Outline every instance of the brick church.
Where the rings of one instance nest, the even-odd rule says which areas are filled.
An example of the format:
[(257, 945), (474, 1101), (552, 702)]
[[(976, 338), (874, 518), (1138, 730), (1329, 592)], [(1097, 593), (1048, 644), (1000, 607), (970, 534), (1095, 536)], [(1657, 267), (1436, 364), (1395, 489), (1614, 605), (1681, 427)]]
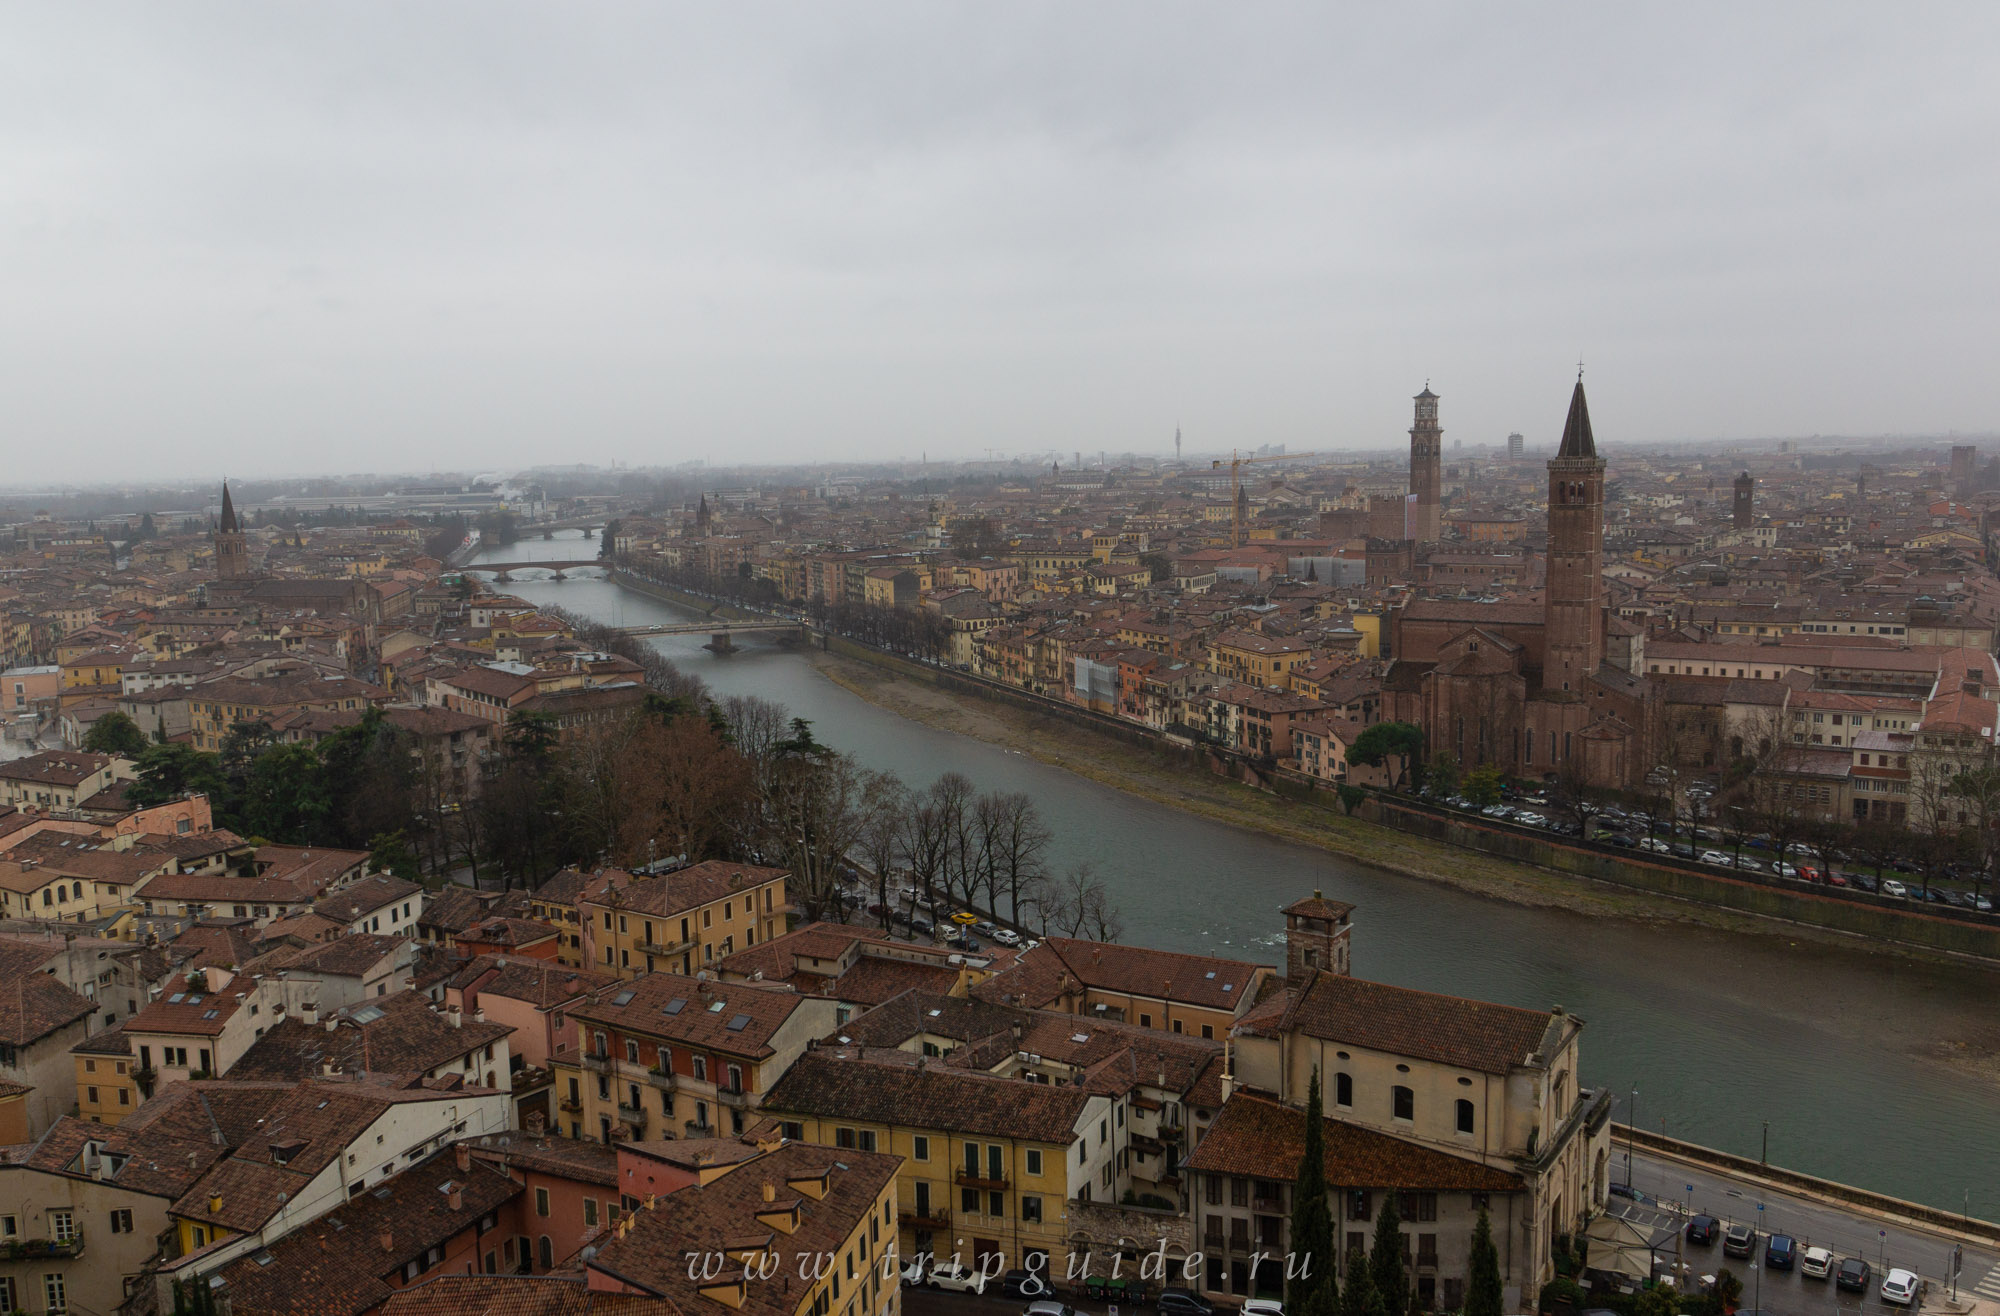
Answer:
[(1395, 614), (1385, 694), (1387, 716), (1426, 728), (1429, 756), (1448, 753), (1465, 769), (1492, 762), (1515, 776), (1534, 778), (1576, 772), (1586, 784), (1609, 788), (1633, 788), (1644, 778), (1649, 760), (1645, 747), (1659, 693), (1643, 678), (1643, 632), (1607, 610), (1603, 572), (1605, 460), (1597, 454), (1583, 384), (1578, 378), (1557, 455), (1549, 463), (1547, 579), (1541, 602), (1481, 603), (1475, 600), (1415, 600)]

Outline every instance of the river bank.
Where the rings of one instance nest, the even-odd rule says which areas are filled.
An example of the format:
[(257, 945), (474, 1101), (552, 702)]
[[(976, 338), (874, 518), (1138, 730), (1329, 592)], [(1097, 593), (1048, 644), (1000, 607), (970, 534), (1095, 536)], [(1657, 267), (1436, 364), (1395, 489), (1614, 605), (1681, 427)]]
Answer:
[[(865, 661), (815, 649), (806, 658), (820, 675), (886, 712), (1036, 759), (1110, 787), (1208, 819), (1310, 846), (1387, 871), (1517, 905), (1646, 923), (1692, 925), (1798, 943), (1810, 942), (1891, 957), (1946, 963), (1950, 957), (1908, 946), (1872, 943), (1834, 931), (1750, 915), (1712, 906), (1619, 889), (1454, 847), (1311, 805), (1300, 804), (1220, 776), (1199, 771), (1059, 719), (992, 702), (964, 698)], [(2000, 1056), (1989, 1058), (1994, 1075), (2000, 1076)]]

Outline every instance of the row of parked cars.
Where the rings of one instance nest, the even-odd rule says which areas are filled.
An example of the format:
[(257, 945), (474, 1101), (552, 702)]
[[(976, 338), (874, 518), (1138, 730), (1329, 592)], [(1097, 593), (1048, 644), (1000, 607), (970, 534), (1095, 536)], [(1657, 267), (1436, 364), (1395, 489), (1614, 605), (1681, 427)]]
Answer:
[[(1837, 1258), (1827, 1248), (1815, 1246), (1800, 1248), (1792, 1236), (1774, 1233), (1763, 1238), (1763, 1262), (1773, 1271), (1798, 1271), (1803, 1277), (1825, 1281), (1830, 1278), (1841, 1290), (1865, 1294), (1872, 1280), (1872, 1266), (1862, 1257)], [(1760, 1238), (1755, 1226), (1745, 1223), (1725, 1224), (1713, 1216), (1707, 1214), (1692, 1216), (1684, 1232), (1690, 1245), (1712, 1246), (1720, 1235), (1724, 1255), (1745, 1259), (1757, 1256)], [(1921, 1283), (1915, 1272), (1892, 1267), (1882, 1279), (1879, 1292), (1884, 1303), (1909, 1307), (1915, 1303)]]
[[(903, 1285), (983, 1296), (991, 1292), (1002, 1297), (1030, 1300), (1022, 1316), (1080, 1316), (1075, 1309), (1054, 1298), (1054, 1290), (1046, 1272), (1016, 1267), (995, 1276), (956, 1257), (945, 1259), (926, 1255), (913, 1258), (902, 1266), (901, 1277)], [(1159, 1316), (1217, 1316), (1214, 1306), (1193, 1290), (1166, 1287), (1152, 1303)], [(1248, 1299), (1241, 1306), (1241, 1316), (1285, 1316), (1280, 1302), (1266, 1299)]]

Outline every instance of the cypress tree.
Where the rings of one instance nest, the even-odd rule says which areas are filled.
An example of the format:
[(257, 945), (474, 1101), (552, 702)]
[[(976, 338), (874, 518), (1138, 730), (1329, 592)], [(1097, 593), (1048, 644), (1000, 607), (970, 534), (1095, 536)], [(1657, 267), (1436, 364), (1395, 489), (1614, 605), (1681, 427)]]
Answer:
[(1470, 1248), (1469, 1273), (1464, 1316), (1504, 1316), (1504, 1295), (1496, 1248), (1492, 1238), (1488, 1214), (1483, 1208), (1479, 1214)]
[(1402, 1299), (1408, 1285), (1404, 1263), (1404, 1243), (1394, 1191), (1386, 1191), (1377, 1219), (1370, 1262), (1371, 1278), (1374, 1287), (1385, 1303), (1400, 1309), (1404, 1304)]
[(1379, 1296), (1374, 1292), (1368, 1259), (1358, 1246), (1349, 1254), (1347, 1268), (1347, 1281), (1340, 1294), (1339, 1316), (1385, 1316)]
[[(1335, 1274), (1334, 1228), (1325, 1173), (1323, 1098), (1318, 1067), (1311, 1074), (1305, 1120), (1304, 1146), (1295, 1176), (1288, 1265), (1291, 1275), (1287, 1282), (1286, 1301), (1294, 1316), (1332, 1316), (1338, 1295)], [(1325, 1303), (1314, 1303), (1324, 1289)]]

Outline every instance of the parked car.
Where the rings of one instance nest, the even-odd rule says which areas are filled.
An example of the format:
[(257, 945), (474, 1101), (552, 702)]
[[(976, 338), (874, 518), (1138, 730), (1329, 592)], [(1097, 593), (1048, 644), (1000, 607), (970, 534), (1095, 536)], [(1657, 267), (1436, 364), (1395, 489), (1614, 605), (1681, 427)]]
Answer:
[(927, 1285), (934, 1289), (982, 1295), (989, 1282), (988, 1277), (979, 1269), (966, 1266), (962, 1261), (955, 1259), (936, 1263), (928, 1276)]
[(1974, 894), (1968, 897), (1970, 907), (1982, 912), (1992, 912), (1993, 904), (1990, 898), (1983, 894)]
[(930, 921), (922, 918), (911, 918), (908, 925), (910, 931), (915, 935), (923, 937), (929, 937), (935, 934), (935, 927)]
[(1850, 874), (1850, 879), (1855, 886), (1868, 893), (1874, 893), (1878, 891), (1879, 884), (1874, 876), (1866, 874)]
[(967, 932), (960, 932), (946, 938), (946, 945), (965, 952), (975, 952), (981, 950), (981, 943)]
[(1687, 1242), (1694, 1245), (1708, 1246), (1714, 1243), (1720, 1228), (1719, 1221), (1711, 1215), (1701, 1214), (1691, 1218), (1686, 1228), (1685, 1235)]
[(1021, 940), (1019, 934), (1009, 928), (1000, 928), (992, 935), (992, 940), (1009, 947), (1018, 946)]
[(1032, 1302), (1024, 1309), (1023, 1316), (1079, 1316), (1075, 1309), (1058, 1301), (1046, 1299)]
[(1723, 1247), (1726, 1255), (1742, 1258), (1751, 1257), (1755, 1252), (1757, 1233), (1752, 1225), (1737, 1223), (1729, 1226), (1724, 1236)]
[(1763, 865), (1758, 861), (1748, 856), (1742, 855), (1736, 855), (1731, 862), (1733, 867), (1745, 871), (1764, 872)]
[(1156, 1306), (1161, 1316), (1214, 1316), (1214, 1307), (1197, 1294), (1189, 1290), (1177, 1288), (1166, 1288), (1160, 1293)]
[(1252, 1298), (1245, 1300), (1241, 1309), (1243, 1316), (1284, 1316), (1283, 1305), (1277, 1300)]
[(1835, 1280), (1837, 1288), (1848, 1291), (1865, 1293), (1871, 1277), (1871, 1265), (1861, 1258), (1848, 1258), (1840, 1261)]
[(1732, 866), (1733, 862), (1729, 855), (1715, 850), (1705, 850), (1699, 855), (1701, 862), (1708, 864), (1726, 867)]
[(1773, 1269), (1784, 1270), (1793, 1270), (1797, 1257), (1797, 1250), (1795, 1240), (1789, 1236), (1778, 1234), (1769, 1235), (1765, 1251), (1765, 1261), (1767, 1266)]
[[(1044, 1297), (1051, 1291), (1045, 1276), (1027, 1269), (1017, 1269), (1006, 1271), (1001, 1280), (1003, 1295), (1007, 1297), (1032, 1299)], [(1048, 1312), (1045, 1316), (1073, 1316), (1069, 1308), (1055, 1303), (1035, 1302), (1027, 1310), (1032, 1313), (1043, 1307), (1055, 1307), (1056, 1311)]]
[(1633, 848), (1636, 843), (1632, 836), (1622, 833), (1613, 833), (1606, 838), (1611, 845), (1623, 848)]
[(1813, 1246), (1802, 1250), (1798, 1267), (1803, 1277), (1825, 1280), (1831, 1274), (1834, 1259), (1830, 1251), (1823, 1247)]
[(1903, 882), (1893, 879), (1884, 879), (1880, 885), (1881, 894), (1897, 898), (1907, 898), (1908, 890)]
[(919, 1255), (904, 1263), (901, 1270), (901, 1282), (907, 1286), (917, 1286), (923, 1283), (927, 1274), (927, 1256)]
[(1530, 812), (1523, 811), (1515, 815), (1514, 821), (1525, 826), (1538, 827), (1547, 826), (1547, 820), (1540, 815)]
[[(1775, 861), (1771, 866), (1771, 870), (1779, 876), (1790, 878), (1798, 878), (1804, 876), (1800, 869), (1784, 861)], [(1814, 879), (1806, 878), (1810, 881)]]
[(1656, 853), (1671, 853), (1674, 847), (1671, 842), (1654, 837), (1648, 836), (1638, 840), (1637, 844), (1640, 849)]
[(1903, 1306), (1909, 1306), (1914, 1304), (1921, 1281), (1916, 1273), (1900, 1268), (1892, 1268), (1882, 1281), (1879, 1290), (1881, 1299), (1886, 1303)]

